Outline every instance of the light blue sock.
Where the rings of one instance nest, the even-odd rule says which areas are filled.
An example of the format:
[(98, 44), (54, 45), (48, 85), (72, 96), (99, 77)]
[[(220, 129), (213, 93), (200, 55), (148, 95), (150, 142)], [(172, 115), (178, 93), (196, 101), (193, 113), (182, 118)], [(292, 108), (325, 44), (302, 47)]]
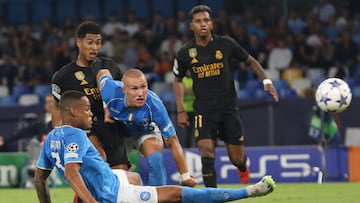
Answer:
[(164, 165), (163, 154), (162, 152), (153, 152), (147, 159), (148, 164), (149, 166), (149, 173), (148, 184), (152, 186), (157, 186), (166, 185), (167, 183), (167, 173)]
[(220, 203), (227, 202), (240, 199), (247, 198), (248, 196), (246, 189), (246, 188), (235, 189), (215, 188), (205, 188), (197, 189), (189, 187), (182, 187), (182, 203)]

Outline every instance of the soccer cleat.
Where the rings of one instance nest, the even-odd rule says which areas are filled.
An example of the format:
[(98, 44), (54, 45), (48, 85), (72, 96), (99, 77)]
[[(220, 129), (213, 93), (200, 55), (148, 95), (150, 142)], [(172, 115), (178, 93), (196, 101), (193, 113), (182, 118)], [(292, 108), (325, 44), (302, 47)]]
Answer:
[(276, 187), (275, 182), (272, 177), (273, 176), (264, 176), (259, 182), (253, 185), (248, 186), (247, 188), (247, 192), (250, 198), (251, 197), (257, 197), (266, 195), (272, 192), (275, 188)]
[(250, 169), (247, 165), (246, 167), (246, 171), (244, 172), (243, 172), (238, 169), (238, 175), (241, 183), (244, 184), (248, 184), (250, 179)]

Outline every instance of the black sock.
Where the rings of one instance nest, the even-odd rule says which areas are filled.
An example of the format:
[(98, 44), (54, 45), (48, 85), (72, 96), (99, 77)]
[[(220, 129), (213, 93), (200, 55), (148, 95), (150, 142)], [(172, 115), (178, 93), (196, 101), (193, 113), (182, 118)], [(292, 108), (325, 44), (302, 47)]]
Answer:
[(244, 157), (244, 161), (240, 164), (242, 165), (238, 166), (238, 168), (241, 172), (245, 172), (247, 168), (246, 165), (247, 160), (247, 156), (245, 153)]
[(215, 188), (217, 187), (216, 172), (214, 164), (215, 160), (214, 158), (207, 157), (203, 157), (202, 159), (201, 157), (202, 163), (202, 173), (204, 184), (206, 187), (210, 187)]

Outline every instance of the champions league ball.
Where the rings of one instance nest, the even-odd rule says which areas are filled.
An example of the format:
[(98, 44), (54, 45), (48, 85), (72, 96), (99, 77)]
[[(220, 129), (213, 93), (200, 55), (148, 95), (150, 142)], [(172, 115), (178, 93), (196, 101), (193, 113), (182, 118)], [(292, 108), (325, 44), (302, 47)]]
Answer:
[(344, 81), (338, 78), (329, 78), (321, 82), (316, 91), (315, 99), (317, 104), (320, 109), (326, 112), (336, 112), (338, 113), (344, 111), (350, 104), (352, 98), (352, 94), (350, 89), (347, 83)]

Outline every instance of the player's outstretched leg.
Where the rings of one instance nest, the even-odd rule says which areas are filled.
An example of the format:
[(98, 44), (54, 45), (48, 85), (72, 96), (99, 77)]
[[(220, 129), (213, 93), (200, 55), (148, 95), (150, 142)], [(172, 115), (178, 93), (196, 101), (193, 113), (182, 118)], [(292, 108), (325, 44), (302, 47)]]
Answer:
[(275, 186), (275, 182), (272, 178), (271, 176), (264, 176), (259, 182), (253, 185), (248, 186), (247, 188), (247, 192), (250, 198), (251, 197), (255, 197), (262, 196), (266, 195), (270, 193), (274, 190)]
[(242, 188), (237, 189), (215, 188), (208, 188), (196, 189), (188, 187), (182, 187), (182, 203), (219, 203), (232, 201), (245, 198), (252, 197), (257, 197), (266, 195), (274, 191), (275, 186), (275, 182), (271, 176), (264, 176), (258, 183)]

